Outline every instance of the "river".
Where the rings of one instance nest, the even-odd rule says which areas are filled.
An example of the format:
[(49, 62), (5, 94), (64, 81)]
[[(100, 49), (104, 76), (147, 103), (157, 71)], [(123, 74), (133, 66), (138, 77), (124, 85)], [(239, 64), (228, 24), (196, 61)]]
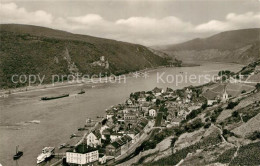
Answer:
[[(0, 140), (0, 163), (4, 166), (14, 166), (18, 163), (19, 166), (32, 166), (36, 165), (36, 156), (40, 153), (42, 148), (46, 146), (57, 146), (62, 143), (68, 141), (71, 134), (77, 131), (77, 128), (81, 127), (85, 124), (86, 118), (90, 118), (94, 119), (98, 116), (103, 116), (105, 113), (105, 109), (113, 105), (124, 102), (132, 91), (152, 90), (154, 87), (179, 89), (191, 85), (199, 85), (207, 82), (207, 80), (202, 78), (200, 83), (184, 82), (177, 86), (175, 83), (167, 82), (166, 78), (167, 74), (171, 76), (183, 74), (188, 76), (192, 74), (197, 75), (205, 74), (214, 75), (220, 70), (226, 70), (237, 71), (243, 67), (240, 64), (204, 63), (200, 66), (172, 68), (164, 68), (148, 71), (148, 77), (145, 78), (141, 76), (137, 78), (127, 76), (126, 83), (114, 83), (99, 84), (91, 86), (87, 85), (79, 85), (70, 87), (53, 89), (42, 90), (11, 95), (7, 98), (0, 98), (0, 131), (1, 135)], [(40, 97), (61, 94), (64, 93), (71, 93), (70, 97), (48, 101), (40, 101)], [(16, 162), (12, 158), (15, 152), (16, 144), (25, 154)], [(81, 88), (85, 89), (86, 93), (82, 95), (73, 95), (80, 91)], [(158, 73), (164, 75), (158, 84), (157, 79)]]

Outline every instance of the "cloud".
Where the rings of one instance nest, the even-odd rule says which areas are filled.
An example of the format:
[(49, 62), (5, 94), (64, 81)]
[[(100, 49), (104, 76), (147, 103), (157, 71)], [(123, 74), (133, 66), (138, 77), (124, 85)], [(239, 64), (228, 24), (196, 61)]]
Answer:
[(29, 12), (24, 8), (18, 8), (18, 6), (14, 3), (9, 3), (5, 4), (1, 4), (0, 3), (1, 7), (0, 13), (1, 23), (13, 23), (32, 24), (42, 24), (46, 25), (47, 24), (51, 24), (53, 20), (53, 16), (50, 14), (44, 11), (40, 10), (38, 10), (34, 12)]
[(174, 16), (169, 16), (161, 18), (141, 17), (131, 17), (124, 19), (119, 19), (114, 21), (110, 21), (97, 14), (88, 14), (80, 16), (68, 17), (56, 17), (51, 14), (41, 10), (33, 11), (27, 11), (25, 8), (19, 7), (14, 3), (9, 3), (1, 4), (0, 2), (1, 8), (0, 13), (1, 23), (12, 23), (27, 24), (51, 27), (52, 28), (69, 31), (74, 33), (78, 33), (100, 37), (130, 42), (147, 45), (156, 45), (177, 43), (197, 37), (205, 37), (222, 31), (236, 29), (260, 27), (260, 12), (258, 13), (249, 12), (242, 14), (231, 13), (227, 14), (224, 20), (210, 20), (207, 22), (196, 25)]
[(68, 17), (68, 20), (70, 20), (80, 24), (95, 24), (95, 23), (103, 21), (103, 18), (100, 16), (96, 14), (88, 14), (84, 16), (74, 17)]
[(255, 28), (260, 27), (260, 12), (258, 13), (249, 12), (242, 14), (228, 13), (224, 21), (212, 20), (206, 23), (201, 24), (196, 26), (195, 29), (196, 31), (201, 32), (217, 32), (234, 29), (251, 28)]

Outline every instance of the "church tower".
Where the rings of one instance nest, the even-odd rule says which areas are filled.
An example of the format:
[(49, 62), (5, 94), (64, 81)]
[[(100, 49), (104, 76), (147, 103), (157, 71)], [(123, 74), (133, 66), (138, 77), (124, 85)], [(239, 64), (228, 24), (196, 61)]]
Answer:
[(224, 91), (222, 97), (222, 101), (225, 102), (227, 101), (229, 97), (228, 98), (228, 94), (226, 88), (227, 85), (224, 86)]

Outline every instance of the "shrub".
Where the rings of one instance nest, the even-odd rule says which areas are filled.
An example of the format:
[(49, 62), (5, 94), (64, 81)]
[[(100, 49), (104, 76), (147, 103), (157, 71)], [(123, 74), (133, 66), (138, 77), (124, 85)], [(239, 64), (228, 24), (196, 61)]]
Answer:
[(197, 117), (198, 114), (200, 114), (202, 110), (200, 109), (196, 109), (198, 110), (193, 110), (191, 113), (186, 116), (186, 120), (195, 119), (193, 118)]
[(191, 132), (195, 131), (197, 129), (201, 128), (203, 125), (204, 127), (204, 125), (201, 120), (202, 119), (197, 119), (192, 122), (185, 125), (184, 127), (186, 131)]
[(260, 83), (257, 83), (255, 87), (256, 87), (257, 90), (260, 90)]
[(234, 111), (232, 114), (232, 118), (233, 117), (237, 118), (239, 115), (238, 111)]
[(254, 131), (251, 135), (247, 136), (247, 138), (253, 141), (257, 139), (260, 139), (260, 131)]
[(205, 129), (210, 127), (211, 125), (211, 123), (206, 123), (204, 126)]
[(245, 91), (247, 90), (242, 90), (241, 92), (242, 94), (247, 92)]
[(225, 108), (228, 109), (232, 109), (239, 104), (239, 101), (234, 102), (232, 101), (230, 102), (229, 102), (227, 107)]

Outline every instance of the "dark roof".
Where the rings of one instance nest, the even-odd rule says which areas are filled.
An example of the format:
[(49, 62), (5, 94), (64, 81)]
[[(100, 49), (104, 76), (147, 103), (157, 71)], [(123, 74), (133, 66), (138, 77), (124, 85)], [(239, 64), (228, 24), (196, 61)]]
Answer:
[(117, 139), (113, 142), (111, 144), (113, 147), (118, 148), (123, 145), (126, 144), (126, 143), (131, 141), (132, 139), (130, 136), (126, 135), (125, 135), (122, 137)]
[(75, 148), (75, 152), (78, 153), (84, 154), (87, 153), (97, 150), (96, 148), (88, 146), (85, 144), (81, 144), (79, 145)]
[(138, 123), (139, 127), (141, 124), (142, 129), (143, 128), (148, 124), (148, 120), (144, 118), (141, 118)]
[(106, 128), (108, 129), (104, 129), (102, 133), (104, 135), (110, 135), (112, 131), (110, 128)]
[(102, 153), (99, 153), (99, 158), (103, 158), (101, 157), (106, 156)]
[(98, 139), (101, 138), (101, 135), (99, 131), (97, 130), (93, 130), (92, 132)]
[(161, 93), (162, 89), (162, 88), (155, 87), (152, 91), (155, 93)]
[(141, 94), (140, 93), (139, 98), (146, 98), (146, 95), (145, 94)]
[(120, 144), (119, 143), (115, 141), (116, 142), (112, 142), (111, 144), (115, 149), (116, 147), (116, 149), (120, 147)]
[(149, 107), (150, 105), (150, 103), (148, 102), (144, 102), (143, 104), (142, 102), (142, 107)]
[(210, 90), (207, 91), (202, 94), (207, 100), (213, 100), (217, 97), (218, 93), (213, 92)]
[(170, 88), (167, 87), (166, 92), (173, 92), (174, 90)]

